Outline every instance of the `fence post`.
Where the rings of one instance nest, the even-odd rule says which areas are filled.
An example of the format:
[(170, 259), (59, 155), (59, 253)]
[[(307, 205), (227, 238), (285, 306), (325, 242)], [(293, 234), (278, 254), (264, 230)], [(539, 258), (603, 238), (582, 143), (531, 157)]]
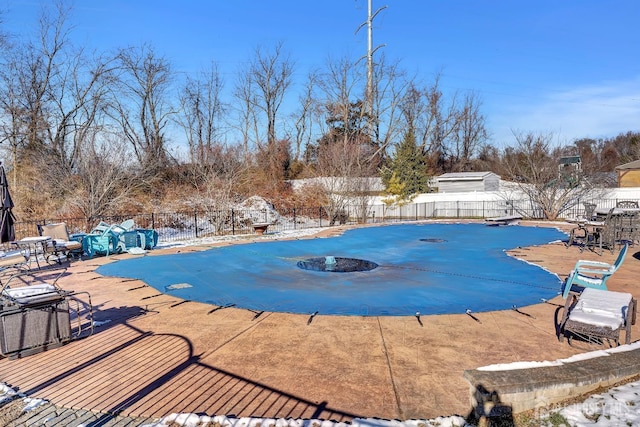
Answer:
[(296, 209), (294, 206), (293, 211), (293, 216), (294, 230), (298, 229), (297, 228), (296, 213)]
[(151, 217), (151, 221), (152, 229), (153, 229), (157, 228), (155, 226), (155, 216), (153, 212), (152, 211)]
[(232, 207), (231, 212), (232, 230), (232, 235), (235, 235), (235, 211)]
[(322, 221), (321, 223), (322, 219), (321, 221), (322, 215), (322, 209), (320, 206), (319, 211), (319, 226), (322, 227)]
[(198, 238), (198, 226), (197, 215), (197, 211), (194, 211), (194, 215), (195, 233), (195, 237)]

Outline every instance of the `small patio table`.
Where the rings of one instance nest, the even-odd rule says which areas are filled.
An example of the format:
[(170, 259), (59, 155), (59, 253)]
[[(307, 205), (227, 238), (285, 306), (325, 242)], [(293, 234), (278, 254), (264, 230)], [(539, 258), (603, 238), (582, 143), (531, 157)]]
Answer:
[(23, 250), (28, 250), (30, 254), (33, 254), (33, 257), (29, 257), (29, 261), (34, 258), (39, 270), (41, 267), (39, 260), (39, 255), (44, 255), (47, 250), (47, 245), (51, 238), (50, 236), (33, 236), (29, 237), (25, 237), (13, 243), (19, 248)]

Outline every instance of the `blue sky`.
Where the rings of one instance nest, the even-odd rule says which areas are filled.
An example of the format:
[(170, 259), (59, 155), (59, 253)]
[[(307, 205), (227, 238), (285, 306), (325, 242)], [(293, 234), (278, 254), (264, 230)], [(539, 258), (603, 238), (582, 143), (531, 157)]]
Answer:
[[(403, 68), (429, 84), (439, 72), (441, 87), (447, 91), (475, 91), (482, 100), (488, 127), (496, 145), (513, 144), (512, 130), (552, 133), (560, 145), (581, 137), (610, 137), (622, 132), (640, 130), (640, 32), (636, 29), (640, 14), (640, 2), (636, 0), (605, 1), (601, 0), (487, 0), (483, 1), (373, 0), (373, 10), (386, 6), (374, 20), (374, 46), (384, 44), (383, 50), (388, 61), (399, 61)], [(258, 46), (270, 48), (281, 42), (296, 64), (296, 77), (302, 80), (310, 69), (324, 66), (328, 58), (350, 57), (356, 59), (367, 52), (366, 28), (354, 33), (367, 18), (367, 0), (182, 0), (117, 0), (103, 1), (77, 0), (72, 11), (73, 35), (75, 43), (103, 51), (149, 42), (158, 53), (170, 60), (176, 70), (193, 73), (205, 68), (213, 61), (218, 63), (228, 85), (232, 84), (235, 72), (250, 58)], [(41, 4), (50, 4), (50, 0), (3, 0), (3, 27), (13, 33), (34, 34)]]

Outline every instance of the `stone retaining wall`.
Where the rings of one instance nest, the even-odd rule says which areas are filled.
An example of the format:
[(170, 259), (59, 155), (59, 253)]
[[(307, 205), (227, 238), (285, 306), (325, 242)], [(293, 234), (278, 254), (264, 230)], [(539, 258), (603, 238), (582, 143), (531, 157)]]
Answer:
[(508, 370), (466, 370), (463, 375), (470, 384), (470, 404), (480, 413), (490, 413), (494, 406), (510, 407), (513, 413), (544, 407), (567, 399), (589, 393), (601, 387), (607, 387), (640, 374), (640, 348), (628, 351), (612, 353), (606, 356), (598, 357), (557, 365)]

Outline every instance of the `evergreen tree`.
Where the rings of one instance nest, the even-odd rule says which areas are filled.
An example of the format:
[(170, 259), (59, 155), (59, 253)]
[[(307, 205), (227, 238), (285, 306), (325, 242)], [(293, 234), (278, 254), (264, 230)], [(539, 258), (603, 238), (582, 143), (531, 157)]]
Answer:
[(394, 196), (397, 201), (405, 200), (409, 201), (417, 194), (428, 192), (428, 178), (425, 160), (423, 155), (416, 143), (415, 136), (412, 131), (408, 131), (405, 135), (403, 141), (396, 146), (395, 152), (389, 163), (388, 167), (382, 171), (382, 178), (385, 185), (387, 194)]

